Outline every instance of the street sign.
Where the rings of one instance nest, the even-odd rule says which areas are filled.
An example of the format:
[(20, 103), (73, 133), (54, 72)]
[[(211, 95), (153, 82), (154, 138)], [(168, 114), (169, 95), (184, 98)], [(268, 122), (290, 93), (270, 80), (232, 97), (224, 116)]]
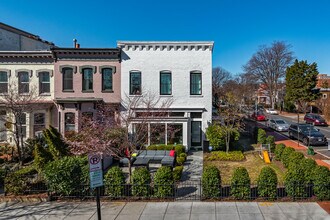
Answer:
[(90, 184), (91, 188), (95, 188), (98, 187), (103, 186), (103, 177), (102, 164), (102, 160), (101, 155), (95, 154), (88, 156), (90, 173)]

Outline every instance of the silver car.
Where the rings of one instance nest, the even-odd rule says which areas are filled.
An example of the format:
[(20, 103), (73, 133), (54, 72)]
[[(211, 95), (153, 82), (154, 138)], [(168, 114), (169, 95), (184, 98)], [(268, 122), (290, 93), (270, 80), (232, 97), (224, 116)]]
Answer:
[(270, 119), (268, 122), (268, 127), (269, 127), (277, 131), (288, 131), (290, 125), (284, 120), (282, 119)]

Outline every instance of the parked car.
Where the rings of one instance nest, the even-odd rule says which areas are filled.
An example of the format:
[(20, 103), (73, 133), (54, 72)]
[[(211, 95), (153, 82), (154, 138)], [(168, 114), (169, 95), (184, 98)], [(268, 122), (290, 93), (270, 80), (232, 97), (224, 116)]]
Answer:
[(258, 121), (266, 121), (267, 119), (265, 115), (263, 113), (259, 112), (256, 113), (254, 112), (251, 117), (255, 120)]
[(273, 115), (277, 115), (278, 113), (275, 109), (269, 108), (270, 109), (266, 109), (266, 113)]
[(323, 134), (316, 128), (312, 125), (308, 124), (298, 124), (294, 123), (296, 124), (291, 124), (288, 131), (290, 139), (291, 138), (298, 139), (298, 140), (303, 142), (306, 146), (310, 144), (311, 145), (328, 145), (327, 139), (324, 134)]
[(328, 125), (324, 118), (323, 119), (320, 115), (312, 113), (307, 113), (309, 114), (306, 114), (304, 118), (305, 122), (310, 124), (317, 125), (328, 126)]
[(269, 127), (277, 131), (288, 131), (289, 127), (289, 125), (285, 120), (281, 119), (272, 119), (268, 121), (268, 127)]

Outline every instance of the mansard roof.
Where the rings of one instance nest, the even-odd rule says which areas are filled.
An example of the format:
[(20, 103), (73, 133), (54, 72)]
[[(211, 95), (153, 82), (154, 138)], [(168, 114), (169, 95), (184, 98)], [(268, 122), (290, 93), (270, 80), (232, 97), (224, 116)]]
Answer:
[(208, 50), (212, 51), (213, 50), (214, 42), (212, 41), (117, 41), (117, 45), (118, 47), (123, 49), (124, 50), (158, 50), (156, 49), (165, 50), (172, 50), (170, 49), (177, 50), (201, 50), (203, 51)]

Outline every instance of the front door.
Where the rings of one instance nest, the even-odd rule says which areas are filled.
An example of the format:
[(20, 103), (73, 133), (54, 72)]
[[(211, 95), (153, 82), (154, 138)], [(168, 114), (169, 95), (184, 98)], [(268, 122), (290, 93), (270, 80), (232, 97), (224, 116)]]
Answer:
[(191, 124), (191, 145), (194, 146), (201, 146), (202, 131), (201, 130), (201, 121), (192, 121)]

